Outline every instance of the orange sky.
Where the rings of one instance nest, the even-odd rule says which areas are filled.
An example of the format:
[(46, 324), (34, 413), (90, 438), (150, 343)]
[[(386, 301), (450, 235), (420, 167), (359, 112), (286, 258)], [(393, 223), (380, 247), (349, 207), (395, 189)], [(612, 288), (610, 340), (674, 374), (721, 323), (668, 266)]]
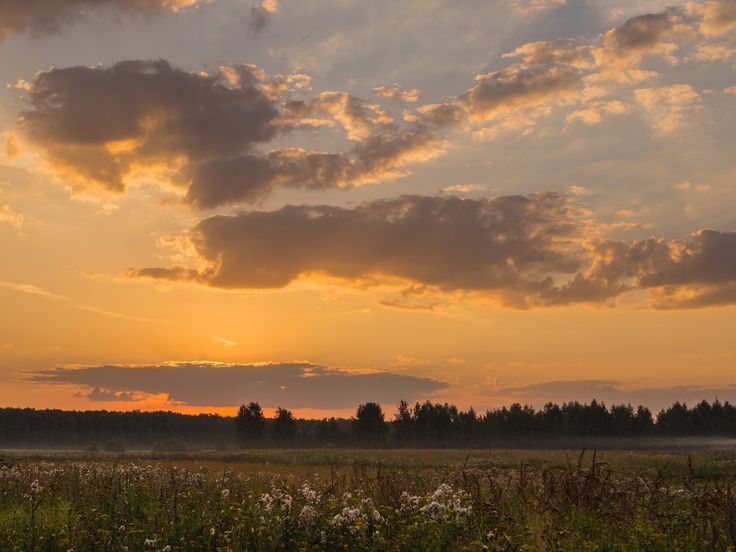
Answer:
[(599, 399), (662, 406), (676, 400), (735, 399), (736, 237), (733, 152), (736, 139), (736, 10), (732, 1), (686, 2), (558, 1), (434, 2), (431, 11), (416, 1), (265, 3), (252, 6), (238, 0), (187, 1), (116, 10), (124, 1), (98, 7), (63, 1), (18, 5), (1, 25), (0, 165), (0, 405), (87, 409), (160, 409), (232, 413), (240, 402), (261, 401), (268, 411), (284, 405), (303, 417), (348, 416), (359, 401), (438, 400), (483, 410), (509, 403)]

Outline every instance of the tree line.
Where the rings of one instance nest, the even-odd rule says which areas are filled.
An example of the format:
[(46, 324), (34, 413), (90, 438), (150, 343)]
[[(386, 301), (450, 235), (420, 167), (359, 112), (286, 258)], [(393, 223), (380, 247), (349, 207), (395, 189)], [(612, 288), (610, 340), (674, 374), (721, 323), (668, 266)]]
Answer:
[(380, 404), (368, 402), (360, 405), (351, 419), (327, 418), (319, 420), (298, 419), (286, 408), (277, 408), (273, 417), (266, 417), (257, 402), (241, 405), (235, 417), (206, 414), (187, 415), (170, 412), (63, 411), (8, 408), (0, 409), (0, 448), (79, 448), (108, 446), (109, 450), (138, 449), (178, 450), (185, 445), (200, 448), (285, 447), (438, 447), (553, 446), (555, 442), (589, 438), (599, 439), (648, 437), (717, 436), (736, 437), (736, 407), (727, 402), (703, 401), (692, 408), (678, 402), (654, 415), (645, 406), (615, 405), (610, 407), (594, 400), (589, 403), (570, 402), (560, 405), (549, 403), (539, 410), (519, 403), (477, 414), (474, 409), (462, 410), (451, 404), (427, 402), (400, 402), (393, 417), (388, 420)]

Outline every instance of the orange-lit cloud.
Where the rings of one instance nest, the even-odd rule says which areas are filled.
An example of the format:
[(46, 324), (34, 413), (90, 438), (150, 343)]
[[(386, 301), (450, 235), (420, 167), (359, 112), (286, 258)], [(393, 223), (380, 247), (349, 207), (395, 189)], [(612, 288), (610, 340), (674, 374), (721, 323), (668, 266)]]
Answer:
[(583, 218), (564, 195), (549, 193), (530, 196), (506, 196), (485, 200), (410, 196), (364, 204), (354, 209), (331, 207), (287, 207), (275, 212), (254, 212), (233, 216), (219, 216), (204, 220), (191, 233), (196, 252), (211, 266), (201, 271), (183, 267), (138, 269), (129, 274), (135, 277), (191, 281), (222, 288), (280, 288), (306, 274), (321, 273), (347, 280), (358, 280), (378, 276), (396, 278), (446, 291), (469, 291), (489, 294), (510, 306), (559, 305), (578, 303), (605, 303), (631, 290), (651, 290), (655, 305), (660, 308), (691, 307), (734, 303), (736, 283), (736, 233), (705, 230), (695, 233), (690, 241), (654, 239), (623, 242), (590, 238), (596, 223)]
[(146, 398), (140, 395), (166, 395), (170, 402), (185, 406), (231, 407), (253, 400), (267, 407), (308, 408), (326, 409), (352, 408), (362, 402), (395, 403), (402, 399), (415, 400), (446, 387), (445, 383), (437, 380), (387, 372), (353, 373), (342, 370), (333, 370), (307, 363), (225, 364), (198, 362), (143, 366), (110, 365), (75, 368), (62, 367), (51, 370), (33, 372), (27, 376), (36, 383), (81, 386), (91, 389), (86, 395), (92, 401), (131, 401)]
[(635, 89), (635, 100), (642, 105), (652, 119), (654, 127), (659, 131), (665, 133), (670, 133), (680, 126), (686, 116), (701, 109), (702, 107), (700, 96), (689, 84), (678, 84), (667, 87), (643, 88)]
[(688, 3), (686, 8), (689, 15), (693, 16), (701, 20), (699, 27), (702, 33), (707, 36), (721, 36), (736, 31), (736, 3), (731, 0), (722, 0), (720, 1), (708, 1), (701, 3), (692, 2)]
[[(344, 188), (391, 181), (410, 174), (409, 167), (433, 159), (452, 147), (452, 131), (471, 129), (476, 140), (494, 140), (505, 134), (531, 135), (539, 123), (558, 109), (568, 109), (566, 120), (595, 125), (609, 117), (640, 110), (656, 131), (669, 134), (678, 129), (687, 114), (700, 108), (700, 95), (690, 83), (625, 89), (658, 75), (641, 64), (649, 56), (657, 56), (671, 62), (713, 56), (719, 46), (698, 30), (711, 11), (673, 10), (634, 17), (592, 40), (563, 39), (525, 43), (502, 56), (519, 62), (475, 76), (475, 84), (459, 94), (405, 111), (403, 122), (395, 120), (386, 107), (340, 91), (323, 91), (308, 99), (293, 98), (310, 90), (310, 78), (303, 74), (269, 76), (258, 67), (239, 63), (200, 74), (178, 68), (165, 61), (124, 61), (109, 67), (73, 67), (42, 72), (31, 82), (17, 85), (27, 91), (30, 108), (23, 112), (19, 125), (29, 143), (37, 148), (60, 176), (77, 189), (95, 187), (120, 193), (132, 182), (151, 180), (179, 185), (188, 203), (201, 209), (234, 203), (255, 203), (279, 188)], [(344, 151), (318, 151), (297, 145), (262, 151), (266, 143), (303, 129), (328, 131), (342, 128), (351, 147)], [(392, 85), (372, 89), (380, 100), (418, 101), (419, 91)], [(689, 54), (676, 55), (683, 46), (692, 47)]]
[[(164, 61), (126, 61), (109, 67), (54, 69), (39, 74), (27, 87), (31, 108), (24, 112), (19, 123), (28, 140), (41, 151), (53, 169), (76, 188), (95, 187), (122, 193), (135, 177), (156, 178), (188, 187), (186, 201), (197, 207), (208, 208), (227, 203), (257, 201), (281, 186), (314, 189), (354, 186), (393, 179), (406, 174), (406, 165), (431, 159), (444, 151), (446, 144), (421, 124), (398, 127), (380, 107), (341, 92), (327, 92), (310, 101), (287, 101), (281, 112), (280, 98), (293, 87), (301, 87), (305, 82), (301, 75), (271, 78), (254, 66), (243, 65), (223, 67), (214, 73), (194, 73), (177, 68)], [(323, 123), (340, 122), (355, 145), (345, 153), (311, 151), (300, 148), (280, 148), (264, 154), (253, 150), (256, 146), (316, 118), (327, 116)]]
[(373, 91), (379, 98), (397, 101), (413, 103), (419, 101), (420, 89), (403, 89), (399, 84), (394, 84), (390, 86), (383, 86), (374, 88)]

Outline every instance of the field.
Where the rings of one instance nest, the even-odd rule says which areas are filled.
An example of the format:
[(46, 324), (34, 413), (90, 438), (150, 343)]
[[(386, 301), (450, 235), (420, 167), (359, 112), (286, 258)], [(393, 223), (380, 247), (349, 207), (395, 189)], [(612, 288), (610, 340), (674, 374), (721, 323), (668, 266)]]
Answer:
[(19, 452), (7, 453), (0, 469), (0, 551), (156, 550), (160, 551), (331, 550), (563, 550), (570, 551), (605, 550), (733, 550), (736, 543), (736, 501), (733, 494), (736, 471), (736, 453), (711, 451), (695, 453), (642, 452), (393, 450), (257, 450), (240, 453), (200, 453), (169, 455), (130, 453), (121, 455)]

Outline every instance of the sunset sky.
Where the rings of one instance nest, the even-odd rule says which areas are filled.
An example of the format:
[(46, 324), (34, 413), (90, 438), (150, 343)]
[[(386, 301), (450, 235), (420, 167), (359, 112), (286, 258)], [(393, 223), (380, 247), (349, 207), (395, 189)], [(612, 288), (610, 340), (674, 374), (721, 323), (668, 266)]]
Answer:
[(359, 402), (376, 401), (390, 409), (399, 399), (445, 401), (482, 411), (517, 401), (537, 406), (569, 400), (644, 403), (656, 410), (673, 401), (736, 400), (736, 1), (514, 0), (0, 0), (0, 188), (0, 405), (86, 409), (161, 409), (231, 413), (242, 401), (291, 408), (300, 416), (349, 415)]

